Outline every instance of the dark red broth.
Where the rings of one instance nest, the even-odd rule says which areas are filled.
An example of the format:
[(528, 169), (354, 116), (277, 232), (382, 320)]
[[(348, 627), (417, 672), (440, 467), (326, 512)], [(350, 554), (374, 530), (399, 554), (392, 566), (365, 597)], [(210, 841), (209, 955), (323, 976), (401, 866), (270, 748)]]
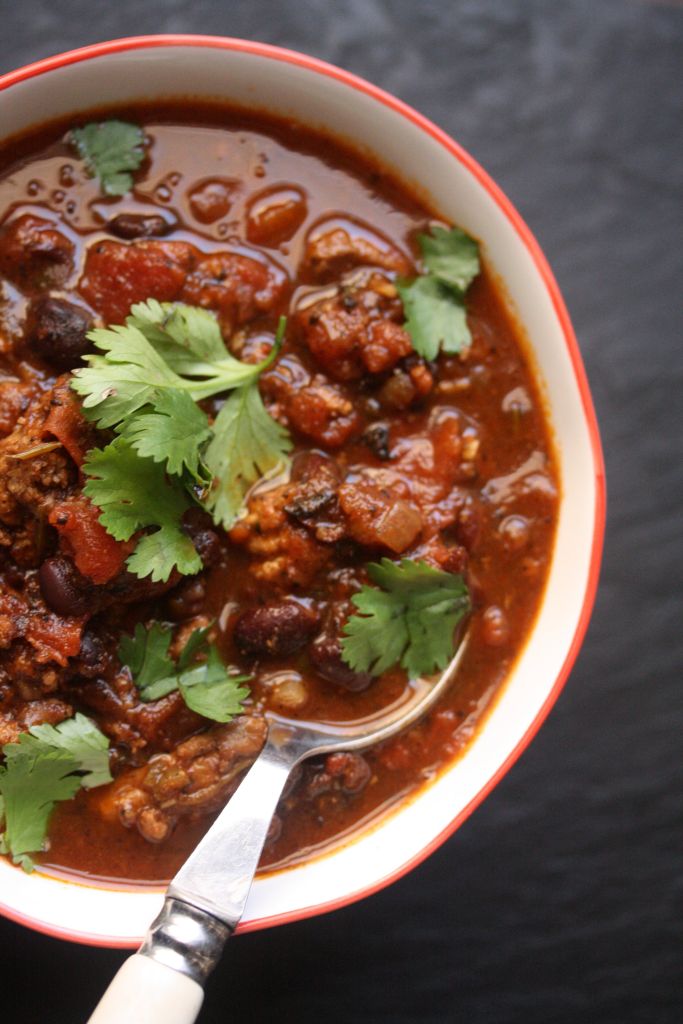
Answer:
[[(188, 854), (257, 752), (263, 738), (261, 712), (268, 707), (307, 719), (354, 719), (398, 697), (408, 683), (398, 668), (369, 683), (341, 670), (333, 645), (369, 562), (383, 556), (417, 558), (466, 577), (474, 602), (468, 647), (457, 680), (432, 715), (400, 737), (360, 755), (337, 755), (304, 766), (280, 804), (261, 868), (294, 863), (340, 840), (420, 789), (464, 749), (494, 700), (534, 621), (547, 576), (556, 524), (558, 479), (543, 403), (520, 333), (487, 266), (467, 293), (472, 345), (462, 356), (441, 356), (431, 365), (403, 349), (402, 316), (393, 281), (420, 270), (417, 236), (440, 218), (384, 170), (330, 139), (293, 124), (194, 103), (115, 110), (114, 115), (141, 124), (152, 143), (132, 191), (121, 199), (106, 199), (64, 140), (71, 123), (50, 124), (0, 149), (0, 539), (0, 742), (41, 721), (58, 722), (78, 709), (93, 718), (112, 741), (114, 784), (60, 804), (53, 818), (42, 868), (134, 882), (168, 880)], [(78, 323), (47, 342), (56, 313), (43, 305), (49, 299), (75, 306), (87, 324), (121, 322), (131, 304), (149, 296), (204, 305), (217, 313), (229, 348), (244, 360), (267, 352), (280, 314), (289, 315), (285, 349), (259, 385), (268, 409), (290, 430), (296, 448), (291, 479), (258, 485), (243, 519), (229, 533), (205, 529), (206, 569), (162, 591), (124, 589), (114, 602), (95, 581), (74, 638), (37, 585), (44, 560), (64, 557), (66, 543), (43, 513), (40, 538), (31, 517), (82, 486), (70, 452), (46, 453), (40, 480), (19, 478), (11, 456), (31, 432), (45, 431), (58, 376), (78, 365)], [(177, 694), (143, 706), (114, 654), (120, 633), (151, 619), (173, 622), (178, 631), (216, 619), (223, 655), (253, 679), (245, 723), (218, 727), (187, 710)], [(372, 525), (383, 502), (417, 510), (399, 523), (408, 532), (389, 549)], [(262, 641), (282, 603), (292, 608), (292, 649), (269, 650)], [(34, 619), (42, 615), (62, 647), (62, 664), (50, 660), (35, 640)], [(367, 354), (369, 322), (381, 321), (379, 349)], [(361, 340), (349, 355), (343, 338), (355, 330)]]

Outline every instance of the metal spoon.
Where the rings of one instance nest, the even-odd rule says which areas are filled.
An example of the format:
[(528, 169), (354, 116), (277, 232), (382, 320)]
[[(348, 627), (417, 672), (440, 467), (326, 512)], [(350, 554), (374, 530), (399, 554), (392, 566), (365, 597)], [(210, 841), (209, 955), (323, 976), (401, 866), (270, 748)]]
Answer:
[(396, 704), (369, 717), (346, 724), (302, 723), (268, 712), (269, 728), (266, 744), (227, 805), (169, 885), (162, 910), (150, 928), (139, 950), (122, 965), (91, 1017), (88, 1024), (117, 1024), (128, 1020), (141, 1024), (193, 1024), (203, 1001), (203, 985), (221, 957), (223, 947), (241, 919), (271, 820), (291, 770), (308, 757), (340, 751), (358, 750), (387, 739), (411, 725), (431, 708), (448, 687), (458, 670), (466, 644), (464, 639), (446, 670), (436, 682), (418, 679)]

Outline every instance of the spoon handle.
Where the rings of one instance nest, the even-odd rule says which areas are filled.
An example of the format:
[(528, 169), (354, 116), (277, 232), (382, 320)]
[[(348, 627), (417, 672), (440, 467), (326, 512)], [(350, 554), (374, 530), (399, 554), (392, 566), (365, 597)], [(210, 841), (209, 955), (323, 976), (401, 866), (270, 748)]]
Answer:
[(295, 760), (294, 755), (268, 742), (218, 818), (170, 884), (162, 910), (151, 926), (139, 951), (122, 965), (87, 1024), (117, 1024), (132, 1019), (138, 1024), (193, 1024), (203, 1002), (203, 985), (220, 958), (225, 944), (241, 918), (274, 811)]
[(217, 819), (180, 869), (168, 887), (167, 896), (213, 916), (232, 933), (241, 918), (273, 816), (290, 772), (297, 759), (296, 747), (290, 744), (276, 745), (270, 735), (259, 756)]
[(138, 1024), (194, 1024), (205, 996), (202, 987), (190, 978), (143, 955), (136, 953), (125, 961), (113, 979), (89, 1020), (88, 1024), (120, 1024), (134, 1021)]

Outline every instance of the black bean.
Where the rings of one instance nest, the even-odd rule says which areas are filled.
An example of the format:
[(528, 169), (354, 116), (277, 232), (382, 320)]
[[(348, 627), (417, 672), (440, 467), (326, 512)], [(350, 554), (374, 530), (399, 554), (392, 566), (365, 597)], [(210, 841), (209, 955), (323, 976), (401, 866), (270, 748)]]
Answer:
[(344, 792), (351, 794), (359, 793), (370, 780), (372, 774), (369, 764), (361, 754), (346, 752), (337, 752), (328, 756), (325, 761), (325, 771), (334, 779), (339, 779)]
[(389, 446), (390, 432), (390, 427), (385, 423), (377, 422), (368, 426), (363, 433), (362, 440), (379, 459), (383, 460), (387, 460), (391, 458)]
[(342, 659), (340, 642), (338, 637), (328, 634), (322, 634), (314, 641), (309, 650), (309, 657), (316, 672), (326, 680), (352, 692), (359, 692), (366, 689), (371, 685), (373, 678), (370, 674), (357, 672), (350, 668)]
[(221, 553), (221, 546), (218, 534), (215, 529), (211, 517), (203, 510), (197, 507), (188, 510), (183, 517), (183, 528), (190, 537), (205, 567), (216, 563)]
[(293, 601), (280, 601), (267, 604), (261, 607), (248, 610), (239, 617), (235, 626), (234, 639), (237, 647), (242, 653), (257, 656), (277, 656), (290, 654), (302, 648), (307, 644), (318, 627), (319, 616), (314, 610)]
[(119, 238), (126, 240), (154, 237), (162, 237), (171, 231), (174, 225), (167, 222), (161, 215), (153, 215), (122, 213), (110, 220), (106, 226), (109, 233)]
[(29, 306), (25, 331), (26, 343), (37, 355), (58, 369), (70, 369), (82, 363), (82, 358), (92, 347), (86, 335), (92, 326), (91, 316), (84, 310), (62, 299), (45, 296), (32, 300)]
[(49, 607), (58, 614), (64, 616), (79, 616), (93, 611), (93, 592), (98, 589), (88, 583), (69, 559), (61, 556), (55, 556), (44, 560), (39, 571), (39, 580), (42, 596)]
[(78, 674), (90, 679), (105, 675), (111, 661), (111, 653), (108, 646), (102, 637), (91, 631), (86, 631), (82, 636), (80, 649), (78, 657)]

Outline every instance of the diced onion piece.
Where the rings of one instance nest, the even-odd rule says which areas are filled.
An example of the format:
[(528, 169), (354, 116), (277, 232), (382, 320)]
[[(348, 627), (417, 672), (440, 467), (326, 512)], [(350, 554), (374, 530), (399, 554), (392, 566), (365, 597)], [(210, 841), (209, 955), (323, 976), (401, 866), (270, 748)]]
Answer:
[(376, 524), (377, 541), (396, 553), (401, 553), (409, 547), (420, 533), (422, 528), (422, 518), (418, 510), (407, 502), (400, 499), (392, 504), (381, 516)]
[(308, 693), (307, 688), (303, 680), (295, 674), (277, 684), (273, 691), (273, 697), (277, 703), (289, 710), (295, 710), (299, 709), (305, 705), (308, 699)]

